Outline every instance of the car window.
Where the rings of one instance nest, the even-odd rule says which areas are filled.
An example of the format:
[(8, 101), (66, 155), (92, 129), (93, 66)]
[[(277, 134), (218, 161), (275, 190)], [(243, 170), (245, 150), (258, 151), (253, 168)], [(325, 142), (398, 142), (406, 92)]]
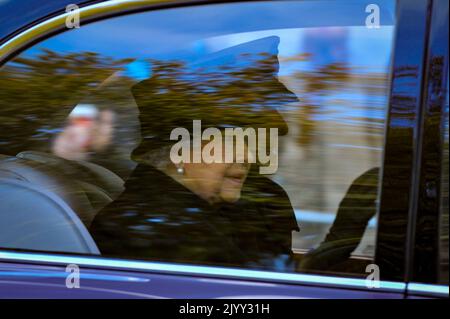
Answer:
[(0, 68), (0, 114), (2, 129), (0, 140), (0, 197), (0, 246), (4, 248), (83, 253), (126, 258), (286, 271), (362, 274), (374, 258), (377, 223), (378, 188), (384, 143), (393, 38), (395, 27), (395, 2), (387, 0), (373, 2), (347, 1), (271, 1), (194, 6), (136, 13), (87, 24), (51, 37), (31, 47)]

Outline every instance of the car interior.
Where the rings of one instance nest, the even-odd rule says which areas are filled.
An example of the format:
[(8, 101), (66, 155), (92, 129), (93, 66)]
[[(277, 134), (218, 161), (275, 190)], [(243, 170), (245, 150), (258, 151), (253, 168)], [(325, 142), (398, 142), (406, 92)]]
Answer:
[[(88, 230), (91, 223), (97, 213), (104, 207), (115, 200), (124, 189), (124, 180), (122, 175), (101, 165), (96, 164), (90, 161), (78, 160), (68, 160), (46, 152), (31, 150), (24, 150), (13, 156), (0, 155), (0, 181), (1, 197), (7, 207), (11, 207), (10, 211), (15, 212), (13, 216), (6, 211), (2, 211), (0, 215), (0, 247), (20, 249), (30, 249), (40, 251), (47, 251), (88, 254), (100, 254)], [(337, 271), (363, 273), (362, 269), (370, 262), (371, 258), (361, 258), (352, 256), (350, 261), (346, 259), (332, 266)], [(126, 103), (130, 105), (131, 113), (136, 112), (137, 107), (132, 95), (128, 91), (128, 99)], [(296, 256), (300, 259), (308, 251), (300, 249), (296, 249)], [(18, 231), (24, 234), (18, 242), (16, 235)], [(115, 74), (98, 86), (100, 87), (111, 79), (118, 76)], [(333, 246), (331, 250), (342, 249), (348, 249)], [(350, 267), (349, 262), (354, 266)]]

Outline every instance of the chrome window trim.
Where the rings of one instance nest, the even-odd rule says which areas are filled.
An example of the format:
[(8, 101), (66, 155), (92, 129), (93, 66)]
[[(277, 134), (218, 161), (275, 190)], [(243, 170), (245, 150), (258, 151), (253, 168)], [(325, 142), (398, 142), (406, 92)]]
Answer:
[(301, 285), (318, 286), (332, 288), (339, 288), (371, 290), (374, 292), (404, 293), (406, 289), (406, 284), (401, 282), (380, 281), (380, 288), (368, 288), (366, 279), (343, 277), (293, 273), (286, 273), (223, 267), (194, 265), (132, 260), (93, 257), (87, 256), (66, 255), (43, 253), (35, 253), (17, 252), (0, 250), (0, 262), (18, 262), (56, 265), (65, 266), (69, 264), (75, 264), (81, 267), (128, 271), (142, 271), (152, 273), (157, 273), (171, 275), (181, 275), (211, 277), (230, 279), (286, 283)]
[(448, 298), (449, 296), (449, 286), (441, 285), (426, 284), (413, 282), (407, 284), (407, 293), (413, 295), (422, 295), (434, 297), (441, 297)]

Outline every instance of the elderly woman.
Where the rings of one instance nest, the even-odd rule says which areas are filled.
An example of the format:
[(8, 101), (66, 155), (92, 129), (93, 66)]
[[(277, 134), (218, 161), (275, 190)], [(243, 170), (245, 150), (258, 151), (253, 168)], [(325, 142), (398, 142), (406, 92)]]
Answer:
[[(125, 192), (97, 215), (91, 227), (91, 231), (103, 255), (175, 262), (226, 265), (286, 270), (292, 268), (291, 241), (291, 232), (298, 229), (292, 207), (286, 194), (282, 188), (268, 178), (258, 174), (258, 164), (246, 145), (242, 148), (233, 148), (233, 161), (209, 161), (173, 163), (169, 154), (176, 141), (170, 139), (171, 131), (179, 127), (191, 128), (193, 120), (201, 120), (203, 128), (214, 127), (222, 131), (228, 127), (255, 128), (277, 128), (281, 136), (287, 133), (287, 126), (275, 108), (281, 103), (296, 102), (297, 98), (276, 79), (278, 64), (276, 53), (279, 41), (277, 37), (269, 37), (227, 49), (211, 55), (187, 68), (181, 64), (154, 62), (152, 77), (137, 84), (132, 90), (140, 111), (142, 142), (132, 155), (138, 166), (125, 184)], [(194, 157), (204, 150), (209, 141), (203, 141), (197, 150), (189, 143), (190, 156)], [(223, 148), (221, 153), (223, 157), (231, 150)]]

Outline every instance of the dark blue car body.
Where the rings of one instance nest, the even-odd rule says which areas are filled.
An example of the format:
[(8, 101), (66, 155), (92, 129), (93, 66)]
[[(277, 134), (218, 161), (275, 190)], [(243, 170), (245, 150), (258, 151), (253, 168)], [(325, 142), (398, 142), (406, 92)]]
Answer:
[[(384, 270), (380, 289), (367, 288), (365, 279), (325, 275), (282, 273), (231, 268), (126, 260), (77, 255), (0, 249), (0, 298), (246, 298), (423, 298), (448, 297), (448, 286), (436, 285), (438, 249), (437, 245), (439, 210), (439, 199), (434, 196), (432, 181), (440, 176), (440, 170), (435, 170), (436, 154), (440, 152), (436, 136), (440, 136), (442, 127), (432, 125), (434, 119), (441, 117), (448, 74), (448, 39), (448, 14), (448, 0), (399, 0), (397, 10), (398, 21), (394, 46), (393, 75), (391, 81), (387, 136), (385, 148), (383, 178), (376, 252), (376, 263)], [(45, 36), (39, 33), (23, 42), (14, 42), (25, 32), (32, 30), (41, 23), (63, 14), (67, 4), (76, 3), (83, 8), (106, 5), (111, 1), (48, 1), (29, 0), (0, 2), (0, 66)], [(92, 17), (92, 20), (143, 9), (156, 10), (167, 7), (201, 5), (209, 1), (181, 1), (173, 0), (146, 4)], [(66, 288), (67, 266), (72, 264), (80, 266), (80, 288), (70, 290)], [(432, 70), (432, 62), (438, 57), (444, 59), (438, 80)], [(392, 246), (405, 247), (392, 259), (386, 258)], [(401, 73), (406, 67), (417, 72), (405, 82)], [(387, 234), (399, 232), (395, 244)], [(393, 219), (400, 221), (395, 226), (389, 221)], [(403, 121), (406, 112), (411, 120)], [(44, 35), (56, 33), (56, 29)], [(407, 200), (397, 200), (406, 196)]]

